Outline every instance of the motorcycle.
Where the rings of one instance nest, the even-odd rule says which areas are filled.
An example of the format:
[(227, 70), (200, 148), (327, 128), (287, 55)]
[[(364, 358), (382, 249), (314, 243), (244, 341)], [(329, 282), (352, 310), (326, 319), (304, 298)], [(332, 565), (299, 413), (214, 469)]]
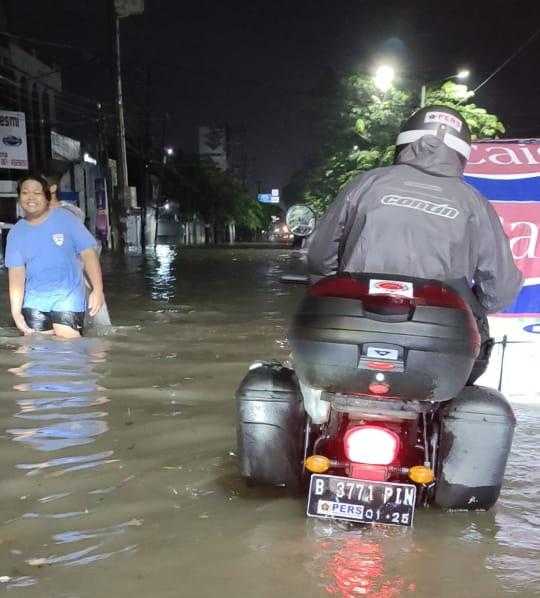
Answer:
[[(440, 281), (374, 273), (341, 273), (310, 284), (294, 316), (289, 337), (294, 368), (275, 362), (254, 362), (236, 392), (238, 448), (241, 474), (250, 485), (277, 485), (295, 489), (307, 487), (307, 516), (411, 527), (417, 506), (432, 506), (453, 510), (485, 510), (493, 507), (500, 493), (516, 420), (507, 399), (496, 390), (467, 383), (480, 347), (478, 328), (469, 304), (453, 287)], [(314, 220), (308, 213), (300, 230), (304, 235), (313, 229)], [(302, 210), (295, 206), (296, 221), (288, 227), (294, 230)], [(308, 282), (304, 277), (289, 277), (288, 282)]]

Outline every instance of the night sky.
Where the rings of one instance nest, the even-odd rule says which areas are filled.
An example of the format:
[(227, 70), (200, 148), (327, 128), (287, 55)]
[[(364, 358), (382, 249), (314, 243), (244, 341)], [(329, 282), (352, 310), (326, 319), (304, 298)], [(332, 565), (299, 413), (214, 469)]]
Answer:
[[(192, 153), (196, 148), (196, 133), (198, 125), (227, 123), (234, 128), (246, 127), (251, 182), (261, 180), (263, 189), (283, 186), (311, 152), (315, 143), (305, 109), (306, 95), (332, 67), (338, 74), (355, 69), (369, 71), (382, 55), (392, 58), (404, 78), (431, 81), (456, 72), (459, 67), (471, 68), (470, 88), (479, 84), (540, 27), (540, 4), (539, 0), (516, 1), (490, 0), (433, 2), (409, 0), (288, 0), (214, 1), (146, 0), (146, 14), (122, 20), (123, 62), (127, 101), (142, 108), (145, 99), (146, 65), (151, 64), (151, 96), (155, 127), (161, 127), (159, 119), (165, 111), (170, 114), (165, 143)], [(64, 72), (64, 90), (90, 98), (102, 99), (109, 97), (110, 79), (106, 64), (109, 39), (104, 0), (77, 0), (46, 2), (42, 0), (9, 0), (12, 34), (72, 45), (74, 49), (37, 46), (40, 55), (68, 68)], [(479, 91), (476, 102), (501, 116), (511, 137), (540, 137), (540, 34), (525, 50)]]

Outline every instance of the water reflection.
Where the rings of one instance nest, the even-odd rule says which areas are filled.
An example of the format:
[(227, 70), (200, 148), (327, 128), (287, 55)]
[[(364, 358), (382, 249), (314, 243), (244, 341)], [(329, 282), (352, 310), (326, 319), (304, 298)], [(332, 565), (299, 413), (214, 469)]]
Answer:
[[(405, 587), (405, 580), (400, 576), (388, 579), (385, 573), (385, 561), (384, 552), (381, 545), (375, 541), (367, 541), (357, 538), (351, 538), (346, 540), (334, 554), (328, 564), (328, 573), (331, 578), (331, 582), (327, 590), (332, 594), (337, 593), (344, 598), (352, 598), (359, 595), (370, 596), (374, 598), (390, 598), (401, 595)], [(414, 586), (412, 583), (409, 589), (414, 590)]]
[(414, 544), (411, 538), (410, 531), (376, 526), (341, 525), (337, 523), (314, 522), (313, 530), (315, 534), (314, 543), (315, 558), (311, 568), (318, 572), (325, 591), (329, 595), (341, 598), (354, 598), (360, 596), (375, 598), (393, 598), (410, 595), (416, 591), (416, 584), (413, 577), (407, 573), (395, 574), (395, 564), (399, 561), (401, 573), (409, 569), (403, 564), (414, 552)]
[[(20, 410), (14, 417), (35, 423), (35, 427), (13, 428), (7, 430), (14, 441), (26, 444), (39, 451), (48, 452), (93, 443), (96, 437), (107, 432), (108, 426), (105, 420), (106, 411), (72, 412), (74, 399), (77, 407), (84, 405), (87, 397), (104, 391), (98, 384), (96, 375), (92, 376), (94, 366), (104, 361), (106, 345), (101, 339), (84, 339), (76, 341), (62, 341), (36, 338), (24, 345), (16, 352), (30, 357), (30, 361), (8, 371), (19, 378), (30, 378), (29, 382), (14, 385), (13, 389), (24, 394), (22, 400), (17, 400)], [(27, 394), (55, 393), (53, 401), (41, 398), (26, 398)], [(73, 462), (68, 458), (67, 463)], [(41, 413), (44, 408), (47, 412)]]
[[(319, 526), (304, 517), (304, 498), (285, 498), (281, 489), (249, 489), (239, 480), (235, 457), (223, 457), (235, 451), (233, 393), (252, 359), (287, 358), (283, 343), (288, 319), (305, 289), (277, 283), (278, 274), (292, 271), (289, 254), (244, 250), (181, 249), (173, 262), (151, 256), (104, 256), (108, 297), (118, 327), (110, 337), (84, 340), (102, 352), (102, 357), (72, 345), (19, 338), (13, 328), (0, 329), (0, 401), (2, 497), (0, 504), (0, 589), (25, 598), (93, 598), (101, 595), (142, 597), (211, 596), (326, 598), (345, 596), (437, 597), (504, 598), (513, 595), (529, 598), (540, 588), (538, 525), (539, 443), (540, 411), (536, 408), (519, 409), (516, 433), (502, 496), (492, 515), (417, 511), (414, 530), (355, 529), (311, 534)], [(0, 312), (0, 324), (10, 327), (9, 310)], [(76, 444), (53, 448), (53, 443), (66, 440)], [(5, 277), (0, 276), (0, 290), (6, 298)], [(73, 422), (86, 433), (75, 435)], [(106, 424), (99, 429), (87, 421)]]
[[(115, 554), (133, 552), (137, 546), (131, 543), (105, 549), (105, 545), (120, 536), (124, 536), (130, 527), (142, 525), (139, 519), (106, 526), (86, 527), (98, 511), (87, 504), (102, 500), (98, 498), (91, 501), (83, 496), (96, 496), (104, 490), (95, 486), (84, 489), (89, 479), (85, 477), (82, 488), (76, 475), (82, 476), (87, 470), (119, 463), (114, 451), (107, 443), (110, 400), (106, 388), (100, 384), (102, 368), (107, 365), (109, 342), (102, 338), (85, 338), (75, 341), (63, 341), (35, 336), (21, 339), (21, 345), (14, 352), (26, 361), (8, 370), (17, 382), (11, 386), (15, 392), (16, 411), (12, 419), (21, 425), (7, 427), (6, 432), (13, 442), (25, 448), (14, 467), (28, 477), (41, 476), (43, 481), (31, 487), (21, 499), (29, 506), (18, 518), (7, 522), (24, 534), (24, 522), (33, 521), (30, 538), (41, 536), (35, 520), (45, 525), (52, 541), (29, 547), (25, 562), (31, 566), (53, 565), (72, 566), (87, 564), (108, 558)], [(35, 584), (37, 579), (28, 576), (9, 579), (6, 583), (8, 587), (20, 587)], [(49, 543), (53, 546), (69, 545), (74, 547), (67, 553), (59, 553), (57, 549), (44, 549), (53, 553), (43, 556), (39, 554)], [(77, 529), (83, 520), (87, 522), (84, 530)], [(121, 486), (125, 481), (113, 485), (110, 490)], [(93, 445), (98, 445), (97, 450), (88, 449)]]
[(169, 301), (174, 298), (175, 294), (176, 274), (176, 259), (178, 251), (176, 247), (168, 245), (157, 245), (155, 251), (155, 259), (156, 263), (154, 271), (150, 274), (151, 288), (151, 295), (152, 299), (160, 301)]
[[(500, 514), (493, 512), (445, 512), (434, 509), (417, 511), (414, 529), (408, 529), (340, 524), (317, 521), (310, 525), (309, 535), (314, 557), (308, 566), (309, 574), (318, 576), (320, 584), (327, 595), (345, 598), (364, 596), (371, 598), (392, 598), (412, 596), (436, 596), (443, 598), (457, 595), (501, 598), (514, 588), (529, 588), (534, 586), (534, 555), (522, 553), (518, 559), (500, 551), (500, 536), (509, 530), (508, 521), (501, 526)], [(511, 573), (512, 561), (521, 568)], [(527, 576), (522, 570), (527, 564), (530, 568)], [(463, 571), (469, 571), (472, 575), (463, 579)], [(461, 593), (466, 586), (468, 593)]]

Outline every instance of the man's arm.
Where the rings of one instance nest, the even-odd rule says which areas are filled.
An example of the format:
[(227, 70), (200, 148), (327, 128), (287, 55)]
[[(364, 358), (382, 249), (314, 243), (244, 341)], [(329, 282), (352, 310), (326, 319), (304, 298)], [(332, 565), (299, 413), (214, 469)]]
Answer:
[(342, 189), (323, 217), (319, 222), (315, 231), (309, 242), (307, 259), (309, 272), (311, 274), (326, 276), (337, 273), (339, 269), (341, 254), (345, 240), (348, 235), (351, 223), (355, 216), (358, 206), (360, 179), (357, 177)]
[(22, 310), (25, 288), (26, 270), (25, 266), (9, 267), (9, 294), (12, 317), (18, 329), (25, 335), (35, 332), (27, 324), (22, 314)]
[(104, 303), (103, 285), (101, 268), (98, 257), (94, 248), (89, 248), (82, 251), (80, 255), (83, 262), (84, 269), (92, 287), (92, 290), (89, 296), (88, 302), (89, 304), (89, 312), (91, 316), (95, 316), (101, 308)]
[(495, 313), (512, 303), (519, 291), (522, 283), (522, 276), (515, 264), (510, 247), (509, 241), (503, 229), (499, 219), (492, 205), (485, 198), (480, 198), (483, 204), (484, 211), (477, 234), (479, 239), (479, 256), (477, 268), (474, 277), (475, 285), (473, 289), (480, 303), (488, 313)]

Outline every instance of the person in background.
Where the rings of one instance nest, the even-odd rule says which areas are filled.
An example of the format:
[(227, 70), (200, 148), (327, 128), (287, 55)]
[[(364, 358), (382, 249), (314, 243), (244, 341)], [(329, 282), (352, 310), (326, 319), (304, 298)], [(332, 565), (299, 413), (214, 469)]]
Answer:
[[(60, 182), (63, 175), (47, 175), (43, 177), (49, 182), (51, 197), (50, 205), (51, 209), (59, 208), (63, 208), (78, 219), (88, 228), (84, 213), (81, 209), (73, 203), (68, 201), (62, 200), (58, 197)], [(107, 327), (111, 326), (111, 322), (106, 301), (104, 301), (103, 305), (97, 313), (93, 316), (87, 312), (85, 321), (85, 325), (93, 325), (99, 327)], [(92, 287), (91, 283), (86, 276), (85, 281), (87, 289), (87, 293), (91, 292)], [(96, 250), (98, 257), (101, 255), (101, 246), (98, 242), (96, 246)]]
[(62, 207), (79, 219), (84, 224), (85, 217), (83, 211), (77, 206), (74, 203), (59, 199), (58, 195), (61, 176), (51, 175), (45, 175), (44, 177), (49, 184), (51, 197), (50, 204), (51, 209)]
[(42, 176), (29, 174), (20, 181), (18, 186), (19, 202), (25, 216), (10, 230), (7, 241), (5, 263), (9, 270), (9, 293), (12, 317), (18, 329), (26, 335), (36, 332), (54, 334), (63, 338), (78, 338), (82, 332), (87, 299), (83, 273), (83, 269), (93, 286), (88, 298), (89, 313), (93, 316), (99, 311), (104, 302), (101, 268), (95, 249), (96, 241), (80, 221), (64, 210), (50, 209), (51, 196), (49, 184)]

